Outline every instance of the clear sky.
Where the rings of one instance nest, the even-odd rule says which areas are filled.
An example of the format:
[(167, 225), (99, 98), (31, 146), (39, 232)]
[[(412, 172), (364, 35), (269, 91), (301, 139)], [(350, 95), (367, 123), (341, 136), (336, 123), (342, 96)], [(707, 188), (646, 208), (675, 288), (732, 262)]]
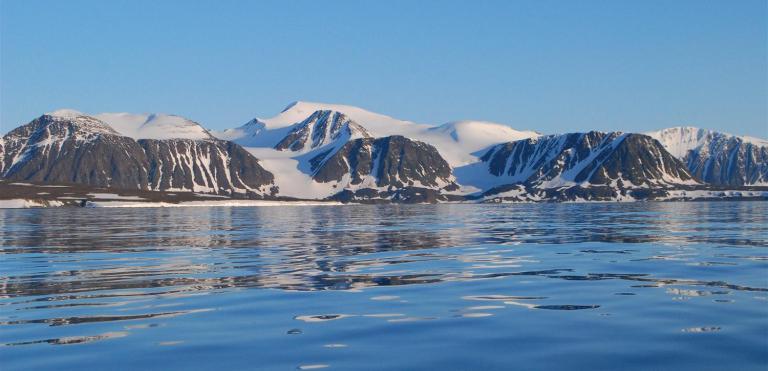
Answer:
[(725, 0), (485, 1), (235, 1), (111, 0), (75, 1), (0, 0), (0, 132), (5, 132), (48, 111), (66, 107), (88, 112), (158, 112), (180, 114), (215, 129), (239, 126), (253, 117), (272, 117), (293, 100), (350, 104), (403, 119), (435, 124), (462, 119), (489, 120), (547, 133), (590, 130), (644, 131), (682, 124), (768, 138), (768, 2), (764, 0)]

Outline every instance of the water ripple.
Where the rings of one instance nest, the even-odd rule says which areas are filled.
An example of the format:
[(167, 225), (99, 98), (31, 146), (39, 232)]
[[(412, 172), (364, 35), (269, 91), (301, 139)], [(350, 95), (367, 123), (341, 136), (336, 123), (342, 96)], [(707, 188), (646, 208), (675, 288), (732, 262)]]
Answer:
[[(488, 368), (506, 368), (492, 362), (527, 357), (521, 365), (537, 365), (550, 359), (525, 344), (544, 343), (562, 359), (579, 359), (576, 344), (592, 344), (596, 350), (618, 346), (630, 361), (645, 349), (641, 340), (694, 354), (690, 346), (700, 339), (738, 333), (739, 345), (724, 350), (760, 362), (754, 348), (768, 328), (765, 315), (768, 232), (768, 208), (765, 203), (646, 203), (634, 204), (447, 205), (262, 208), (127, 209), (123, 210), (0, 210), (0, 344), (7, 350), (108, 341), (126, 350), (182, 359), (197, 354), (179, 353), (188, 348), (209, 356), (208, 348), (236, 358), (253, 351), (271, 368), (345, 368), (362, 369), (368, 364), (353, 359), (377, 359), (382, 368), (404, 368), (378, 346), (387, 346), (403, 356), (427, 351), (431, 343), (448, 347), (447, 353), (488, 360)], [(490, 352), (486, 338), (521, 347), (521, 352)], [(46, 354), (66, 367), (88, 357)], [(20, 349), (12, 369), (36, 360)], [(325, 353), (366, 355), (333, 361)], [(122, 357), (121, 361), (139, 368), (153, 366)], [(188, 364), (193, 368), (213, 365), (196, 358), (200, 364)], [(105, 369), (109, 358), (100, 358), (96, 365)], [(636, 337), (615, 337), (630, 330)]]

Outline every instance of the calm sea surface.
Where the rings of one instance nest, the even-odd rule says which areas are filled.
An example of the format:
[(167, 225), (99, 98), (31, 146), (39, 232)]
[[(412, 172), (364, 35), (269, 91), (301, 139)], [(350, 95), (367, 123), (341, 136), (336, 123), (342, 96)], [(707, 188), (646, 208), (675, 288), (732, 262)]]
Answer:
[(715, 202), (701, 203), (264, 207), (260, 208), (81, 209), (0, 210), (0, 370), (66, 369), (299, 369), (360, 370), (383, 369), (571, 369), (768, 370), (768, 202)]

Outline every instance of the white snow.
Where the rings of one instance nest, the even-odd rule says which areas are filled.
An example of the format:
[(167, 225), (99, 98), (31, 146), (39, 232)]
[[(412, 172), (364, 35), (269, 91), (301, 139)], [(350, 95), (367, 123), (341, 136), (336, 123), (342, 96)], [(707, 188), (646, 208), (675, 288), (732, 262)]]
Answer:
[(361, 124), (375, 136), (405, 135), (405, 132), (413, 131), (414, 126), (428, 128), (429, 126), (393, 118), (389, 116), (368, 111), (358, 107), (346, 105), (306, 102), (298, 101), (291, 104), (275, 117), (258, 120), (265, 124), (268, 129), (273, 129), (292, 125), (302, 121), (318, 110), (329, 110), (343, 113), (353, 120)]
[[(324, 111), (317, 111), (308, 118), (293, 126), (287, 137), (293, 141), (289, 143), (280, 140), (280, 151), (288, 150), (294, 152), (309, 152), (322, 147), (330, 145), (339, 148), (352, 139), (365, 138), (371, 137), (365, 129), (342, 113), (334, 111)], [(321, 151), (325, 151), (332, 147), (326, 147)]]
[[(297, 125), (319, 110), (327, 110), (342, 113), (361, 126), (373, 137), (400, 135), (430, 144), (435, 147), (444, 159), (454, 168), (478, 163), (479, 157), (485, 149), (496, 144), (539, 136), (537, 132), (516, 130), (506, 125), (483, 121), (456, 121), (437, 126), (398, 119), (349, 105), (305, 102), (298, 101), (291, 104), (275, 117), (263, 119), (253, 119), (241, 127), (212, 133), (222, 139), (233, 140), (244, 146), (259, 159), (262, 166), (275, 175), (275, 182), (283, 196), (315, 199), (324, 198), (336, 193), (348, 186), (348, 180), (337, 183), (319, 183), (312, 180), (308, 168), (307, 160), (314, 154), (327, 150), (333, 146), (338, 148), (351, 138), (344, 136), (339, 140), (317, 148), (317, 152), (303, 154), (312, 148), (296, 153), (276, 151), (271, 149)], [(178, 116), (158, 114), (103, 113), (92, 116), (103, 121), (123, 135), (138, 139), (146, 138), (157, 139), (183, 138), (188, 139), (209, 139), (211, 134), (196, 123)], [(470, 184), (455, 193), (470, 193), (479, 190)], [(468, 179), (456, 176), (459, 184)], [(364, 185), (371, 186), (372, 179), (367, 179)], [(483, 175), (471, 173), (471, 177)], [(464, 175), (469, 172), (457, 172)]]
[[(256, 118), (240, 127), (212, 133), (221, 139), (232, 140), (244, 146), (261, 161), (263, 167), (274, 174), (282, 195), (301, 198), (323, 198), (339, 192), (346, 187), (347, 182), (343, 181), (336, 184), (314, 182), (309, 174), (307, 160), (312, 156), (304, 154), (307, 150), (297, 153), (276, 151), (271, 149), (280, 141), (298, 124), (310, 117), (315, 111), (325, 110), (340, 112), (362, 127), (374, 138), (398, 135), (433, 145), (445, 160), (454, 168), (476, 164), (485, 149), (496, 144), (540, 136), (537, 132), (516, 130), (507, 125), (484, 121), (456, 121), (437, 126), (398, 119), (352, 106), (335, 104), (304, 102), (299, 101), (293, 103), (276, 116), (271, 118)], [(478, 172), (457, 172), (457, 180), (459, 184), (478, 176), (483, 176)], [(345, 143), (333, 142), (310, 153), (316, 154), (329, 149), (331, 145), (339, 147)], [(456, 193), (470, 193), (479, 190), (471, 185)]]
[[(513, 153), (508, 156), (500, 176), (495, 176), (489, 173), (489, 164), (480, 162), (461, 167), (455, 168), (454, 173), (464, 186), (471, 185), (481, 189), (489, 189), (497, 186), (520, 183), (531, 180), (537, 182), (536, 189), (555, 189), (574, 186), (591, 187), (588, 181), (576, 182), (576, 178), (588, 166), (593, 166), (591, 171), (584, 179), (591, 179), (596, 171), (605, 171), (601, 164), (609, 158), (603, 156), (609, 151), (613, 151), (629, 134), (606, 135), (601, 141), (589, 144), (590, 152), (577, 162), (573, 148), (569, 148), (567, 142), (574, 134), (565, 134), (544, 136), (532, 140), (530, 158), (524, 161), (519, 158), (520, 148), (514, 148)], [(663, 167), (663, 163), (649, 164), (655, 167), (661, 167), (662, 173), (661, 179), (653, 179), (648, 181), (656, 185), (662, 186), (679, 185), (694, 185), (699, 183), (693, 180), (683, 180), (678, 177), (668, 173)], [(620, 172), (617, 178), (611, 180), (608, 186), (619, 188), (618, 183), (620, 179), (625, 188), (648, 188), (650, 184), (635, 184), (625, 178)], [(541, 164), (550, 164), (554, 162), (554, 168), (542, 173)], [(504, 147), (500, 146), (490, 151), (498, 151)]]
[[(262, 132), (266, 130), (266, 125), (258, 119), (253, 119), (242, 126), (235, 128), (228, 129), (221, 131), (212, 131), (213, 135), (220, 139), (236, 141), (242, 145), (247, 146), (272, 146), (282, 138), (268, 139), (263, 138)], [(283, 130), (287, 134), (287, 128)], [(283, 137), (286, 134), (282, 134)]]
[(768, 147), (768, 140), (755, 137), (747, 136), (741, 136), (740, 138), (745, 142), (754, 144), (758, 146), (764, 147)]
[[(674, 156), (684, 161), (694, 161), (687, 166), (692, 166), (700, 171), (703, 167), (702, 177), (706, 178), (710, 170), (718, 171), (718, 164), (725, 170), (734, 174), (738, 172), (737, 167), (746, 165), (735, 160), (746, 153), (734, 151), (738, 143), (748, 143), (758, 148), (768, 149), (768, 140), (753, 137), (741, 136), (735, 136), (731, 134), (693, 127), (674, 127), (652, 132), (646, 134), (656, 139)], [(761, 172), (757, 178), (744, 176), (743, 181), (750, 185), (761, 185), (766, 182)], [(712, 161), (727, 160), (727, 163), (719, 164)], [(685, 158), (690, 153), (697, 155)]]
[(82, 116), (87, 116), (81, 112), (78, 111), (73, 109), (63, 108), (65, 109), (61, 109), (46, 113), (46, 115), (68, 119), (73, 119)]
[(7, 200), (0, 200), (0, 209), (30, 208), (45, 207), (55, 207), (62, 206), (64, 202), (58, 201), (48, 201), (47, 205), (41, 201), (24, 199), (9, 199)]
[(691, 127), (675, 127), (647, 133), (646, 134), (657, 140), (676, 158), (682, 158), (686, 155), (688, 151), (699, 147), (708, 141), (708, 137), (712, 135), (712, 131)]
[(736, 136), (731, 134), (719, 132), (711, 130), (687, 126), (675, 127), (644, 133), (658, 140), (672, 155), (678, 158), (683, 158), (691, 150), (697, 150), (705, 147), (716, 138), (730, 138), (728, 137), (739, 138), (745, 142), (764, 147), (768, 147), (768, 140), (746, 136)]
[[(89, 132), (118, 133), (136, 139), (180, 139), (203, 140), (218, 138), (234, 141), (242, 145), (257, 158), (262, 166), (273, 174), (281, 196), (309, 199), (323, 199), (345, 189), (376, 188), (374, 177), (368, 176), (358, 185), (351, 185), (349, 174), (339, 182), (317, 183), (311, 177), (308, 160), (321, 152), (340, 147), (347, 141), (361, 136), (366, 132), (375, 138), (398, 135), (433, 145), (453, 169), (457, 183), (461, 184), (461, 189), (451, 193), (462, 194), (472, 193), (495, 186), (523, 181), (534, 174), (537, 169), (529, 166), (514, 170), (512, 175), (507, 175), (512, 159), (508, 161), (503, 175), (498, 177), (488, 174), (488, 165), (480, 162), (479, 157), (494, 145), (531, 138), (540, 141), (550, 140), (533, 131), (517, 130), (507, 125), (485, 121), (453, 121), (438, 126), (398, 119), (353, 106), (299, 101), (291, 104), (274, 117), (253, 119), (241, 127), (217, 132), (210, 132), (194, 121), (176, 115), (160, 114), (106, 113), (90, 115), (71, 109), (63, 109), (47, 113), (54, 117), (76, 121)], [(347, 135), (336, 135), (326, 126), (324, 135), (315, 138), (311, 129), (303, 150), (295, 152), (273, 150), (274, 146), (290, 132), (314, 113), (321, 110), (341, 113), (365, 130)], [(690, 150), (706, 151), (713, 138), (731, 135), (693, 127), (678, 127), (645, 133), (660, 141), (672, 155), (682, 159)], [(194, 185), (192, 192), (218, 192), (224, 185), (218, 183), (212, 169), (210, 156), (199, 151), (193, 146), (186, 149), (185, 154), (174, 154), (174, 162), (191, 167), (195, 163), (215, 181)], [(540, 184), (540, 188), (555, 188), (578, 185), (572, 180), (585, 164), (577, 164), (559, 175)], [(18, 151), (12, 164), (22, 160), (28, 151), (45, 151), (71, 137), (48, 136), (22, 151)], [(539, 151), (530, 165), (559, 153), (556, 147), (564, 145), (558, 138)], [(141, 200), (141, 197), (94, 193), (94, 197), (124, 201)], [(665, 173), (659, 184), (697, 184), (693, 181), (685, 182)], [(746, 142), (768, 147), (768, 140), (751, 137), (737, 137)], [(584, 163), (598, 155), (602, 148), (596, 145), (591, 155)], [(563, 166), (572, 154), (566, 153), (558, 165)], [(649, 184), (633, 185), (622, 179), (625, 185), (649, 188)], [(227, 167), (224, 176), (234, 182)], [(76, 140), (84, 140), (84, 136), (72, 135)], [(157, 189), (160, 184), (151, 184), (150, 188)], [(612, 142), (614, 146), (621, 141), (617, 138)], [(225, 154), (220, 154), (225, 161), (229, 161)], [(266, 188), (252, 191), (267, 192)], [(761, 179), (757, 184), (767, 184)], [(237, 188), (238, 193), (247, 190)]]
[(279, 151), (269, 148), (245, 147), (248, 151), (260, 160), (260, 165), (275, 175), (275, 185), (279, 187), (279, 194), (282, 196), (309, 199), (321, 199), (332, 195), (342, 190), (340, 189), (335, 189), (331, 183), (320, 183), (313, 180), (310, 175), (302, 171), (307, 165), (295, 157), (295, 153), (284, 151)]
[(100, 113), (92, 116), (103, 121), (121, 134), (136, 139), (181, 139), (204, 140), (214, 138), (211, 134), (198, 123), (180, 116), (165, 114)]
[(483, 150), (492, 145), (526, 139), (540, 137), (539, 133), (532, 131), (518, 131), (507, 125), (484, 121), (458, 121), (447, 123), (416, 135), (417, 139), (433, 145), (453, 167), (470, 164), (477, 161), (479, 156), (476, 152)]
[(54, 111), (46, 114), (54, 117), (69, 120), (77, 119), (80, 124), (92, 124), (102, 122), (122, 135), (137, 139), (180, 139), (203, 140), (214, 139), (215, 137), (198, 123), (180, 116), (160, 113), (145, 114), (123, 113), (102, 113), (90, 115), (76, 110), (67, 108)]
[[(290, 127), (305, 120), (317, 110), (328, 110), (342, 113), (365, 128), (373, 137), (381, 137), (393, 135), (401, 135), (412, 138), (414, 134), (430, 129), (432, 126), (397, 119), (352, 106), (334, 104), (303, 102), (299, 101), (291, 104), (275, 117), (265, 119), (259, 118), (250, 121), (246, 124), (236, 129), (231, 129), (216, 133), (223, 139), (233, 140), (240, 143), (241, 137), (237, 137), (235, 133), (257, 135), (248, 141), (242, 142), (243, 145), (254, 147), (272, 147), (289, 132)], [(257, 123), (263, 125), (263, 129), (258, 130)]]
[(398, 135), (433, 145), (452, 167), (466, 165), (478, 161), (477, 152), (495, 144), (540, 136), (535, 131), (518, 131), (506, 125), (484, 121), (464, 121), (450, 122), (440, 126), (412, 122), (368, 111), (358, 107), (335, 104), (304, 102), (299, 101), (293, 103), (275, 117), (264, 119), (259, 118), (250, 121), (241, 127), (213, 133), (222, 139), (232, 140), (248, 147), (274, 147), (290, 130), (291, 126), (301, 122), (318, 110), (328, 110), (342, 113), (361, 126), (374, 138)]

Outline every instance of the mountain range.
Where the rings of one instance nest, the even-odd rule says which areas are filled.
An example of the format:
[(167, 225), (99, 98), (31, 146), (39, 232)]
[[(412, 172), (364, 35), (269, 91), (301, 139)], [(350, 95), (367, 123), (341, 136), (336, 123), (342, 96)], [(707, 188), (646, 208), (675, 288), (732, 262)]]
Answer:
[(0, 139), (0, 178), (6, 182), (31, 182), (39, 184), (69, 184), (126, 191), (187, 192), (250, 199), (274, 199), (335, 200), (344, 202), (551, 201), (618, 201), (693, 198), (768, 191), (768, 140), (738, 136), (692, 127), (677, 127), (647, 133), (587, 132), (544, 135), (534, 131), (516, 130), (506, 125), (481, 121), (458, 121), (436, 126), (401, 120), (352, 106), (303, 102), (294, 102), (272, 119), (255, 118), (236, 128), (210, 132), (197, 122), (175, 115), (155, 114), (106, 113), (89, 115), (71, 109), (47, 113), (11, 131)]

